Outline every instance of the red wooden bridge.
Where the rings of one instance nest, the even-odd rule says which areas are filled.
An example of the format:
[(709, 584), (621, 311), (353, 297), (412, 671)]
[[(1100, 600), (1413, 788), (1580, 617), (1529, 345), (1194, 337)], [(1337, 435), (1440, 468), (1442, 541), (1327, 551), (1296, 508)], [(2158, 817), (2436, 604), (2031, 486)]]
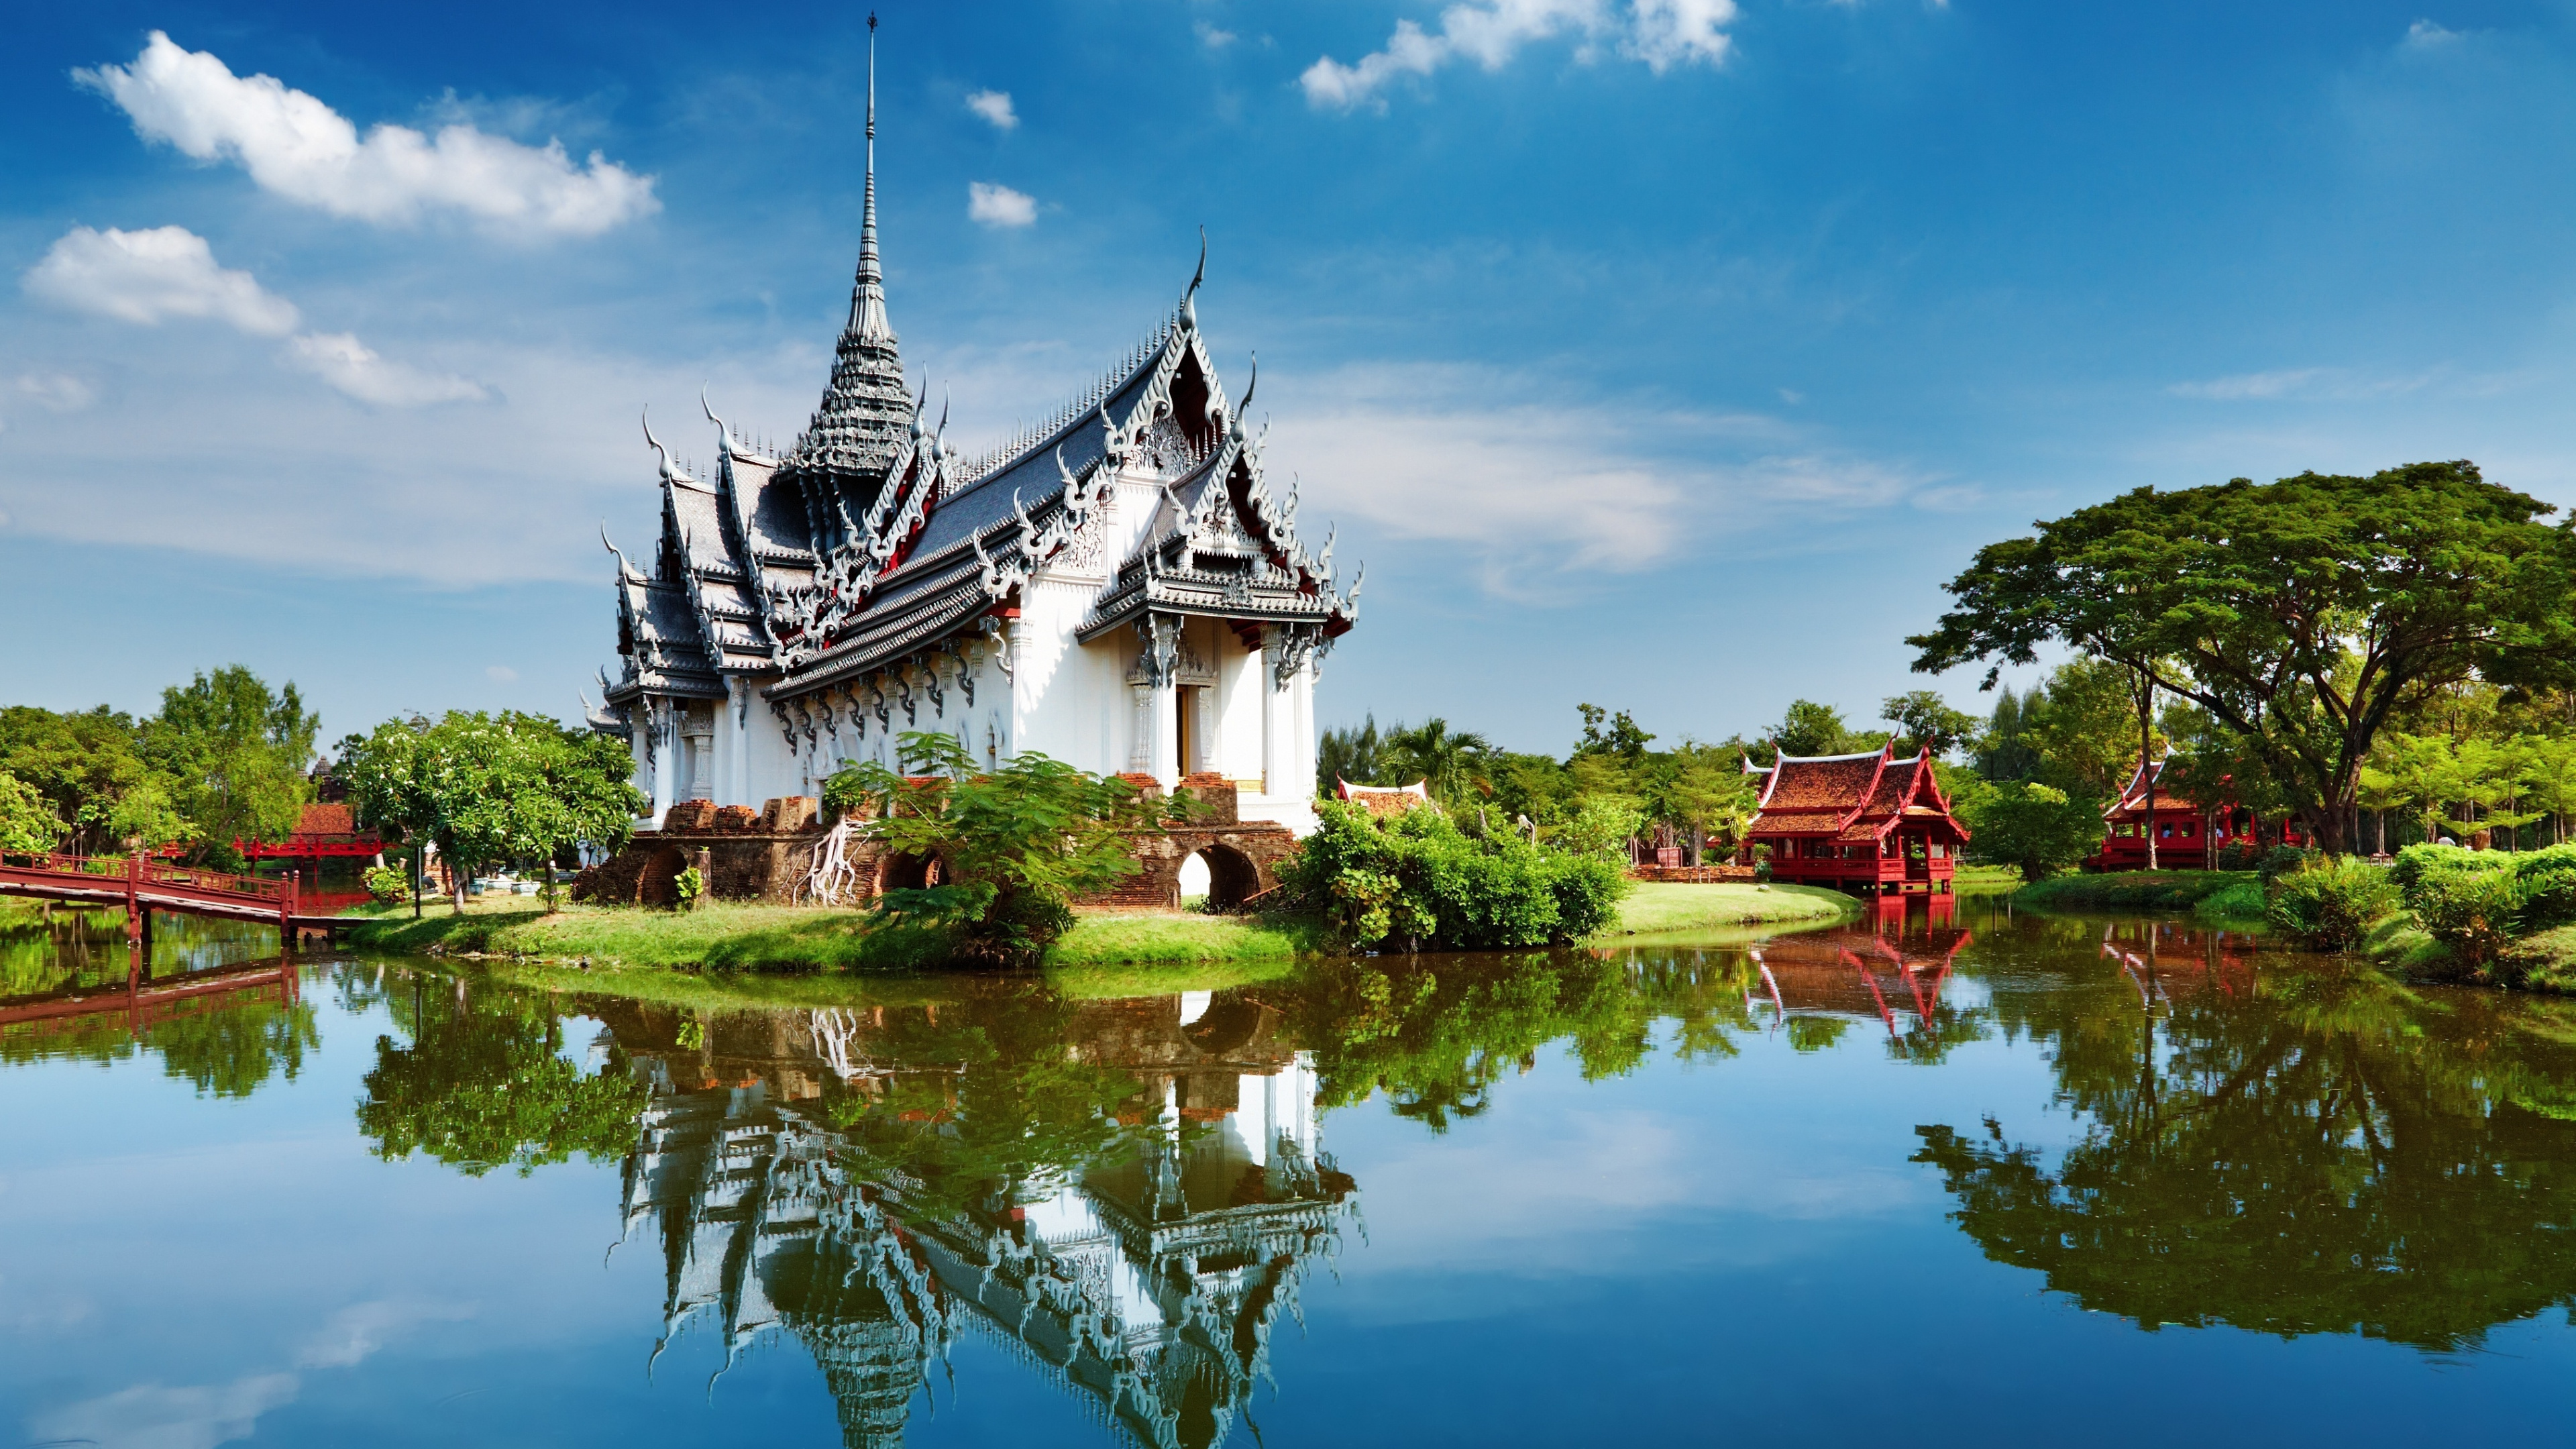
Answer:
[(275, 878), (234, 875), (183, 867), (144, 856), (98, 857), (47, 853), (0, 855), (0, 893), (125, 909), (129, 936), (141, 937), (148, 929), (148, 913), (160, 911), (273, 924), (280, 929), (282, 946), (290, 949), (299, 931), (334, 931), (350, 922), (335, 915), (302, 913), (303, 893), (297, 875)]

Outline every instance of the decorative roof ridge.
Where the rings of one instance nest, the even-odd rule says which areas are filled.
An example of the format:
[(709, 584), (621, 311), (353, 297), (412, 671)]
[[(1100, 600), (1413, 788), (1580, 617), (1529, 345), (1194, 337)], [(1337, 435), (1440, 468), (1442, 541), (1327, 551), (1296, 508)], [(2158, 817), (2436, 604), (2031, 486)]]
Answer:
[(1869, 782), (1862, 790), (1850, 810), (1841, 817), (1838, 828), (1847, 829), (1861, 818), (1875, 798), (1881, 781), (1892, 758), (1892, 741), (1882, 745), (1876, 755), (1876, 763)]
[(1784, 753), (1777, 754), (1774, 764), (1813, 764), (1839, 762), (1885, 756), (1893, 746), (1883, 745), (1875, 750), (1836, 755), (1816, 756), (1791, 756)]
[(953, 492), (962, 492), (991, 475), (998, 474), (1061, 441), (1083, 419), (1133, 383), (1151, 367), (1159, 365), (1177, 336), (1196, 333), (1188, 298), (1183, 299), (1148, 338), (1136, 344), (1124, 358), (1039, 424), (1022, 430), (960, 466)]

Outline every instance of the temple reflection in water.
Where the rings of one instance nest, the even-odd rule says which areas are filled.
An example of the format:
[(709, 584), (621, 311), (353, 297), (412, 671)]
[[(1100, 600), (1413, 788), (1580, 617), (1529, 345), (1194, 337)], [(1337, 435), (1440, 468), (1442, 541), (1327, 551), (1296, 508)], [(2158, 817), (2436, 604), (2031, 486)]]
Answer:
[[(847, 1445), (895, 1445), (927, 1368), (962, 1333), (975, 1328), (1050, 1375), (1142, 1444), (1191, 1447), (1223, 1442), (1267, 1368), (1268, 1337), (1315, 1257), (1332, 1253), (1353, 1186), (1320, 1148), (1311, 1061), (1281, 1041), (1281, 1013), (1230, 992), (1075, 1005), (1048, 1052), (995, 1052), (954, 1006), (743, 1014), (713, 1025), (635, 1007), (610, 1024), (653, 1094), (624, 1174), (626, 1235), (659, 1234), (668, 1287), (661, 1349), (685, 1334), (721, 1335), (725, 1361), (789, 1335), (814, 1355), (835, 1395)], [(1062, 1092), (1067, 1068), (1098, 1106), (1053, 1155), (993, 1171), (969, 1139), (979, 1083)]]

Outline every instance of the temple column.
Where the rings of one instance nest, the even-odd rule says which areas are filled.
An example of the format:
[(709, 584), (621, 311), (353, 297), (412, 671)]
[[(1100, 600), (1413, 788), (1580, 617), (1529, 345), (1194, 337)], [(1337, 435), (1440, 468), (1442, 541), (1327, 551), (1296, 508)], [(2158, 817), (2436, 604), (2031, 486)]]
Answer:
[(646, 695), (647, 716), (646, 727), (650, 734), (652, 819), (658, 824), (666, 815), (673, 801), (674, 778), (677, 772), (676, 752), (679, 746), (676, 703), (670, 700), (655, 700)]
[(1265, 630), (1260, 677), (1257, 684), (1262, 696), (1263, 753), (1263, 795), (1276, 797), (1286, 792), (1289, 775), (1286, 758), (1293, 732), (1289, 691), (1278, 686), (1277, 675), (1286, 647), (1285, 630), (1275, 626)]
[(1179, 755), (1179, 690), (1167, 675), (1159, 682), (1146, 687), (1147, 704), (1145, 726), (1148, 747), (1146, 771), (1168, 790), (1177, 787), (1184, 767)]

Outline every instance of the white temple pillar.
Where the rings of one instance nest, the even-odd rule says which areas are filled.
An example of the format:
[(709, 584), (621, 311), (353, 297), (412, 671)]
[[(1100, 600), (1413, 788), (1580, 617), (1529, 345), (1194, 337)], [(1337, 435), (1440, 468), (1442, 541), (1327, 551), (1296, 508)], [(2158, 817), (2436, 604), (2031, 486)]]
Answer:
[(1256, 686), (1261, 692), (1263, 795), (1276, 797), (1284, 792), (1289, 775), (1285, 758), (1293, 736), (1292, 705), (1287, 691), (1276, 686), (1276, 671), (1285, 648), (1285, 631), (1274, 626), (1265, 632), (1260, 673)]
[(1170, 678), (1147, 687), (1148, 708), (1145, 724), (1149, 748), (1147, 772), (1169, 791), (1179, 784), (1183, 767), (1179, 754), (1179, 690)]
[(678, 763), (676, 756), (679, 745), (676, 702), (668, 699), (656, 700), (646, 695), (648, 729), (652, 732), (651, 775), (652, 819), (658, 824), (666, 815), (673, 801), (673, 789)]
[(728, 799), (730, 803), (758, 808), (760, 802), (751, 797), (748, 715), (753, 686), (750, 680), (738, 676), (729, 680), (730, 732), (729, 738), (731, 765)]

